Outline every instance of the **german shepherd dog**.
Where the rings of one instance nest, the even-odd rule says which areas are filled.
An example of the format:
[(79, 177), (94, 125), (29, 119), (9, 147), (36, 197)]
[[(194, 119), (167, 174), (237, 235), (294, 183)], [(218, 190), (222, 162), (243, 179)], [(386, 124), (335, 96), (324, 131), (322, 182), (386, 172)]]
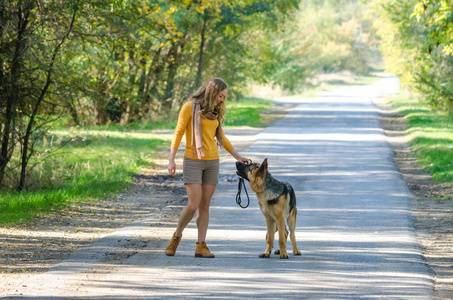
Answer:
[(295, 191), (289, 183), (279, 181), (272, 176), (269, 172), (267, 158), (260, 164), (256, 163), (248, 164), (236, 162), (237, 174), (250, 182), (250, 187), (256, 194), (259, 203), (260, 209), (264, 216), (267, 224), (267, 233), (266, 237), (267, 245), (266, 251), (258, 256), (262, 258), (269, 258), (273, 248), (275, 232), (278, 231), (279, 235), (279, 249), (275, 251), (275, 254), (280, 254), (280, 259), (289, 259), (287, 251), (286, 244), (288, 233), (285, 223), (286, 218), (290, 233), (290, 238), (294, 255), (302, 255), (297, 246), (295, 236), (296, 219), (297, 213)]

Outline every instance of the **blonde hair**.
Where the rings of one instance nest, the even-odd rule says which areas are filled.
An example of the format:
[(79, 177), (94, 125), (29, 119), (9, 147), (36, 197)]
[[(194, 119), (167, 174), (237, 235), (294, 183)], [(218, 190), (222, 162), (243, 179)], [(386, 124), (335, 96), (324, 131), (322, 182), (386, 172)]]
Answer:
[(226, 111), (226, 107), (224, 101), (223, 101), (218, 104), (216, 104), (220, 92), (228, 88), (227, 84), (220, 78), (212, 78), (204, 83), (191, 97), (191, 100), (201, 105), (201, 115), (206, 118), (213, 119), (217, 118), (221, 122), (223, 123)]

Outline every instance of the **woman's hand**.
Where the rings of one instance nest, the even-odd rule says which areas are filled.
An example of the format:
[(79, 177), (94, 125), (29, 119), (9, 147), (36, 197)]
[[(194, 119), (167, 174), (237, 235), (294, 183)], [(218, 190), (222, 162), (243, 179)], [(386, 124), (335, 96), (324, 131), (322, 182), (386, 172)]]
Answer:
[(168, 169), (168, 171), (171, 176), (175, 176), (176, 168), (176, 164), (174, 160), (169, 160)]
[(247, 158), (241, 156), (241, 158), (240, 156), (237, 160), (240, 162), (248, 164), (250, 163), (250, 160)]
[(237, 161), (248, 164), (250, 163), (250, 160), (242, 156), (234, 149), (232, 150), (231, 150), (230, 154), (235, 158), (236, 158)]
[(175, 160), (177, 150), (176, 148), (172, 148), (170, 149), (169, 162), (168, 167), (168, 171), (171, 176), (175, 176), (176, 169), (176, 165)]

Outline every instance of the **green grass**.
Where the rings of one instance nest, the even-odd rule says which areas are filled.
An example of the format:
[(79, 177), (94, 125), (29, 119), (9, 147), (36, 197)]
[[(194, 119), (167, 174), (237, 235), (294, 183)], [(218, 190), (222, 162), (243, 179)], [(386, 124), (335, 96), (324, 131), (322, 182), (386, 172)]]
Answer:
[(225, 120), (225, 127), (245, 126), (256, 127), (262, 127), (264, 119), (260, 113), (261, 112), (271, 109), (273, 102), (272, 100), (269, 100), (257, 98), (245, 98), (244, 100), (237, 102), (226, 102), (227, 112)]
[[(163, 146), (168, 145), (168, 141), (162, 140), (148, 133), (83, 130), (60, 130), (52, 132), (54, 139), (54, 149), (60, 143), (65, 145), (35, 168), (32, 175), (34, 187), (22, 192), (0, 192), (0, 224), (9, 223), (17, 223), (47, 212), (55, 208), (62, 208), (70, 201), (76, 201), (102, 198), (122, 191), (132, 180), (132, 176), (153, 162), (153, 154)], [(41, 146), (39, 150), (43, 151), (45, 148)]]
[(123, 125), (116, 124), (102, 125), (96, 125), (84, 127), (85, 129), (99, 131), (108, 131), (127, 132), (143, 130), (171, 129), (176, 127), (177, 123), (178, 114), (173, 112), (168, 116), (162, 120), (151, 122), (133, 122), (129, 124)]
[(400, 93), (389, 99), (389, 103), (401, 114), (405, 116), (408, 125), (407, 134), (408, 140), (416, 154), (416, 157), (419, 164), (432, 174), (434, 180), (444, 183), (453, 181), (453, 116), (445, 112), (431, 110), (429, 106), (420, 101), (417, 97), (401, 91)]

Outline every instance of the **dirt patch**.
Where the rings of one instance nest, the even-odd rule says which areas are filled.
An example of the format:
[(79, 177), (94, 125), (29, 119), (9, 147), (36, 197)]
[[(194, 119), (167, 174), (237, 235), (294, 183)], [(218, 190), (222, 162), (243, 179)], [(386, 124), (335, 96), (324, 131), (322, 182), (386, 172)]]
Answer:
[(385, 99), (376, 99), (375, 103), (381, 110), (380, 121), (394, 152), (394, 160), (408, 187), (414, 195), (412, 206), (417, 236), (423, 249), (424, 258), (435, 273), (435, 289), (440, 299), (452, 299), (453, 289), (453, 200), (440, 200), (440, 198), (453, 195), (453, 183), (439, 183), (432, 180), (432, 176), (423, 169), (416, 161), (416, 153), (412, 152), (410, 145), (405, 140), (407, 126), (404, 117), (395, 113), (392, 107), (385, 103)]

